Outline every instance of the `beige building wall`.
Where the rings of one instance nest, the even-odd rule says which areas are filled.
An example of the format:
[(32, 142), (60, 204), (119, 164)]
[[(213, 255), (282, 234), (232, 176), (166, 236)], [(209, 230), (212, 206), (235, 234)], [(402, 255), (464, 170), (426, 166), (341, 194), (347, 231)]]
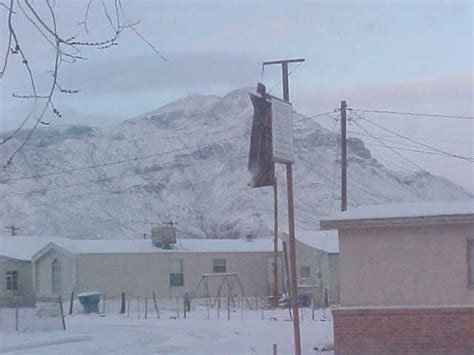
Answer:
[[(37, 259), (34, 263), (34, 272), (35, 276), (34, 285), (37, 296), (58, 296), (60, 294), (64, 297), (68, 297), (73, 290), (75, 290), (75, 286), (77, 277), (76, 272), (76, 258), (73, 256), (58, 250), (57, 249), (50, 250), (44, 255)], [(55, 259), (57, 259), (61, 266), (61, 291), (60, 293), (53, 293), (52, 286), (52, 264)]]
[[(31, 262), (22, 260), (13, 259), (6, 257), (0, 256), (0, 307), (10, 307), (15, 306), (16, 298), (17, 296), (21, 306), (33, 306), (35, 302), (34, 299), (35, 294), (34, 294), (32, 278), (32, 266)], [(6, 290), (6, 271), (18, 271), (18, 290)]]
[[(62, 267), (62, 290), (63, 296), (68, 296), (73, 289), (77, 292), (96, 291), (104, 293), (109, 297), (120, 297), (121, 292), (125, 292), (129, 297), (140, 297), (149, 296), (154, 292), (159, 297), (167, 297), (182, 296), (186, 289), (196, 293), (192, 296), (200, 296), (205, 295), (203, 285), (195, 292), (202, 275), (213, 271), (213, 258), (226, 258), (226, 272), (233, 272), (237, 273), (248, 296), (266, 295), (271, 281), (270, 266), (269, 258), (273, 256), (271, 252), (247, 252), (203, 253), (178, 252), (106, 254), (82, 254), (72, 257), (53, 249), (36, 261), (36, 282), (38, 293), (42, 295), (51, 295), (52, 291), (51, 266), (54, 259), (60, 260)], [(170, 271), (170, 260), (183, 260), (184, 282), (184, 287), (170, 287), (169, 275)], [(217, 279), (210, 282), (211, 293), (216, 291), (217, 286)], [(236, 294), (240, 293), (240, 289), (236, 283), (234, 290)]]
[(342, 306), (389, 306), (412, 305), (474, 305), (474, 288), (468, 286), (467, 239), (474, 238), (474, 224), (469, 224), (452, 225), (393, 227), (362, 229), (339, 229), (340, 255), (339, 259), (341, 284), (340, 294)]

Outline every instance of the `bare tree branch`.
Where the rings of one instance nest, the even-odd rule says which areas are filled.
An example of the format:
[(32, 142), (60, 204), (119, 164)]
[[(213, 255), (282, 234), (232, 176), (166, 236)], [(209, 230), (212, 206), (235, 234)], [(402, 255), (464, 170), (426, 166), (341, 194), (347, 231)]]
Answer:
[[(25, 139), (14, 149), (4, 166), (4, 170), (10, 165), (16, 155), (24, 148), (39, 125), (47, 125), (51, 124), (43, 119), (49, 108), (55, 116), (61, 118), (62, 114), (54, 104), (53, 99), (55, 92), (63, 94), (74, 94), (80, 91), (75, 89), (63, 89), (58, 82), (59, 70), (62, 63), (74, 63), (78, 60), (86, 60), (79, 48), (84, 47), (92, 47), (103, 50), (118, 45), (118, 39), (124, 30), (130, 29), (143, 41), (164, 61), (168, 61), (157, 49), (154, 45), (142, 36), (134, 26), (138, 25), (140, 21), (132, 22), (127, 17), (120, 0), (113, 0), (113, 10), (108, 7), (105, 1), (101, 0), (105, 18), (112, 30), (112, 34), (109, 38), (92, 41), (79, 39), (79, 33), (66, 38), (58, 32), (55, 10), (55, 0), (45, 0), (49, 12), (48, 16), (40, 15), (32, 0), (10, 0), (9, 6), (0, 1), (0, 6), (8, 11), (8, 41), (3, 63), (0, 79), (4, 76), (10, 61), (15, 55), (21, 60), (29, 81), (30, 94), (22, 94), (12, 93), (13, 97), (20, 99), (33, 99), (33, 106), (18, 127), (0, 141), (0, 146), (9, 141), (19, 133), (34, 116), (34, 121), (33, 125), (26, 135)], [(20, 10), (19, 15), (23, 16), (27, 21), (54, 50), (54, 59), (51, 72), (52, 74), (47, 93), (42, 95), (38, 94), (35, 78), (35, 74), (32, 70), (22, 42), (15, 27), (16, 23), (13, 18), (15, 3)], [(85, 32), (89, 35), (88, 20), (92, 6), (93, 0), (89, 0), (86, 9), (83, 21), (78, 24), (83, 25)], [(39, 101), (41, 99), (41, 107), (38, 107)], [(124, 18), (127, 23), (121, 24)]]
[(11, 7), (12, 6), (8, 7), (5, 3), (1, 2), (0, 1), (0, 6), (7, 10), (10, 14), (11, 11), (12, 14), (16, 14), (17, 13), (13, 11)]
[[(0, 73), (0, 78), (4, 75), (8, 62), (11, 47), (12, 37), (13, 36), (11, 31), (9, 31), (8, 41), (3, 65), (2, 70)], [(10, 3), (10, 7), (5, 6), (9, 10), (8, 17), (8, 21), (10, 27), (12, 14), (14, 13), (13, 8), (13, 0), (11, 0)]]
[[(8, 27), (11, 35), (14, 40), (15, 44), (15, 51), (21, 55), (22, 61), (25, 67), (28, 74), (29, 79), (34, 98), (34, 104), (31, 110), (25, 118), (13, 133), (8, 136), (1, 141), (0, 145), (4, 144), (18, 133), (28, 121), (34, 113), (36, 108), (37, 102), (37, 95), (35, 80), (27, 59), (19, 43), (18, 38), (13, 25), (12, 20), (12, 14), (14, 5), (13, 0), (11, 0), (10, 7), (10, 12), (8, 20)], [(11, 159), (7, 160), (10, 161)]]

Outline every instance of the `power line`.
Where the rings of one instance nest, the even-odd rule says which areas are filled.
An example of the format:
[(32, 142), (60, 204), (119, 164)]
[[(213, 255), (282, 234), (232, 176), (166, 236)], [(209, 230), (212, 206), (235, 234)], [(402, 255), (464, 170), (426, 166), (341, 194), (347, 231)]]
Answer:
[[(12, 181), (41, 178), (51, 176), (64, 174), (93, 169), (127, 163), (151, 158), (166, 154), (175, 153), (188, 150), (201, 148), (218, 143), (226, 142), (238, 138), (245, 137), (247, 134), (242, 134), (223, 139), (210, 142), (193, 146), (189, 146), (172, 150), (147, 155), (143, 156), (106, 163), (98, 164), (76, 168), (60, 170), (47, 173), (16, 177), (4, 179), (0, 179), (0, 183), (4, 183)], [(304, 119), (315, 118), (327, 115), (333, 119), (335, 118), (329, 115), (333, 112), (326, 112), (324, 113), (316, 114), (300, 117), (297, 119)]]
[[(397, 144), (401, 146), (389, 146), (389, 147), (397, 150), (408, 151), (425, 154), (447, 157), (451, 158), (451, 155), (431, 151), (416, 149), (418, 147), (414, 145), (404, 144), (398, 141), (387, 139), (385, 139), (385, 141), (393, 144)], [(371, 136), (367, 134), (356, 132), (351, 132), (352, 135), (359, 135), (373, 138), (374, 137), (381, 137), (375, 135)], [(409, 149), (412, 148), (414, 149)]]
[(474, 116), (464, 116), (454, 115), (434, 114), (422, 113), (406, 112), (402, 112), (386, 110), (361, 109), (354, 108), (352, 109), (353, 111), (364, 112), (378, 113), (387, 114), (393, 114), (400, 115), (415, 116), (432, 117), (445, 118), (462, 119), (473, 120)]
[[(409, 141), (418, 145), (429, 149), (446, 155), (455, 158), (471, 162), (474, 160), (472, 158), (454, 154), (431, 146), (423, 143), (421, 143), (409, 137), (405, 136), (401, 134), (384, 127), (356, 113), (354, 113), (357, 117), (358, 118), (367, 122), (383, 130), (388, 132), (401, 138)], [(353, 123), (358, 124), (354, 120)], [(361, 127), (360, 125), (357, 126)], [(374, 138), (377, 139), (378, 141), (378, 138)]]
[(396, 151), (388, 146), (381, 140), (367, 131), (364, 127), (360, 125), (355, 121), (353, 121), (354, 124), (374, 139), (380, 143), (385, 147), (394, 153), (414, 167), (428, 173), (428, 171), (404, 156), (400, 153)]
[(336, 120), (337, 119), (333, 116), (330, 115), (334, 113), (332, 111), (321, 113), (308, 115), (306, 116), (296, 117), (296, 119), (305, 119), (318, 118), (324, 116), (326, 116), (334, 120)]
[[(32, 190), (20, 191), (6, 192), (1, 196), (15, 195), (37, 193), (44, 193), (61, 189), (66, 188), (75, 187), (90, 184), (95, 184), (105, 182), (109, 182), (113, 180), (136, 176), (151, 174), (164, 170), (171, 170), (180, 168), (184, 168), (181, 166), (175, 166), (174, 161), (165, 162), (166, 165), (162, 165), (155, 170), (149, 171), (145, 171), (123, 175), (102, 178), (70, 184), (64, 185), (56, 185), (52, 188), (49, 187)], [(238, 158), (247, 156), (248, 155), (240, 155), (228, 157), (228, 159)], [(203, 164), (203, 162), (197, 162), (186, 165), (186, 167), (191, 166), (198, 164)], [(223, 163), (220, 161), (212, 161), (214, 162)]]
[(215, 144), (229, 141), (233, 139), (245, 136), (246, 135), (238, 135), (228, 138), (214, 141), (203, 144), (192, 146), (185, 147), (177, 149), (152, 154), (123, 160), (106, 163), (99, 164), (76, 168), (63, 170), (47, 173), (19, 177), (0, 180), (1, 183), (5, 183), (11, 181), (31, 179), (41, 178), (49, 176), (58, 175), (68, 173), (93, 169), (121, 164), (131, 162), (147, 159), (158, 156), (183, 151), (200, 148)]
[[(459, 144), (472, 146), (473, 142), (453, 140), (442, 139), (438, 139), (429, 137), (413, 136), (410, 138), (425, 141), (431, 141), (442, 142)], [(375, 136), (380, 137), (395, 138), (397, 137), (393, 135), (383, 134), (378, 134)], [(368, 136), (365, 134), (360, 132), (352, 131), (347, 131), (350, 133), (357, 134), (365, 136)]]

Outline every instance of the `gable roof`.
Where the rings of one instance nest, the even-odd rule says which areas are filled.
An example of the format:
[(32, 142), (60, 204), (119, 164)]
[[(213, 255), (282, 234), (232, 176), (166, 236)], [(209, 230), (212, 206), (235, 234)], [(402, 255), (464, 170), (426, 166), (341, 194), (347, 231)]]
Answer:
[(363, 226), (387, 224), (428, 224), (451, 223), (474, 223), (474, 200), (458, 202), (448, 202), (444, 201), (432, 202), (395, 203), (361, 206), (342, 212), (337, 212), (323, 219), (320, 223), (322, 230), (358, 226)]
[(19, 260), (32, 260), (33, 255), (50, 243), (55, 242), (59, 242), (68, 238), (60, 237), (39, 237), (17, 236), (0, 236), (0, 256), (6, 257)]
[(339, 246), (338, 233), (335, 231), (296, 231), (295, 236), (298, 241), (305, 244), (317, 249), (324, 251), (328, 253), (339, 253)]

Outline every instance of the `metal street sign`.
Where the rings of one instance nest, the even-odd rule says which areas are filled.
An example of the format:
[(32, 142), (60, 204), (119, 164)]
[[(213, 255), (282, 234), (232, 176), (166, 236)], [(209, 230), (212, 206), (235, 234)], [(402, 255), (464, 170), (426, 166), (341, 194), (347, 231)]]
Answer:
[(293, 131), (293, 124), (292, 115), (293, 111), (291, 103), (272, 97), (272, 157), (274, 162), (281, 163), (290, 163), (294, 162)]

